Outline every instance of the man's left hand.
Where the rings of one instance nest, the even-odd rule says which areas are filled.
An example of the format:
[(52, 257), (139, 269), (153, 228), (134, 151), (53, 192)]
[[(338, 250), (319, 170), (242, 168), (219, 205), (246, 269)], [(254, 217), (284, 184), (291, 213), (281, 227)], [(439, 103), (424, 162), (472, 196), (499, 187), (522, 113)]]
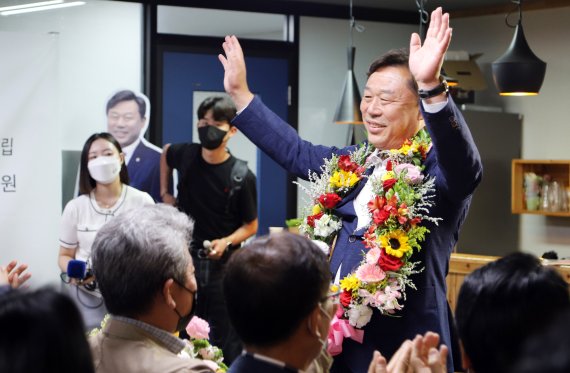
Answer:
[(420, 37), (416, 32), (411, 35), (410, 47), (409, 67), (411, 72), (418, 84), (419, 89), (431, 89), (435, 87), (439, 84), (439, 76), (444, 57), (451, 40), (452, 30), (449, 26), (449, 13), (442, 14), (442, 7), (439, 7), (431, 13), (431, 18), (430, 22), (423, 45), (422, 46)]

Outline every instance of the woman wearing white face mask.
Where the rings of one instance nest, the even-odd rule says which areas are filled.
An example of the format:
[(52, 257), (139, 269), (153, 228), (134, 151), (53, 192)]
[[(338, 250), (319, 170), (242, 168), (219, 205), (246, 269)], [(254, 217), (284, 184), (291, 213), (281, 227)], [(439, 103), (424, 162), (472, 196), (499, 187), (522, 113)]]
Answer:
[(81, 154), (79, 183), (81, 195), (67, 203), (62, 215), (58, 263), (62, 273), (62, 280), (70, 285), (65, 287), (81, 310), (87, 330), (98, 326), (107, 311), (95, 283), (89, 274), (91, 247), (97, 231), (108, 221), (119, 214), (131, 208), (155, 203), (150, 195), (128, 186), (129, 179), (121, 147), (115, 138), (108, 133), (98, 133), (89, 137), (84, 146)]

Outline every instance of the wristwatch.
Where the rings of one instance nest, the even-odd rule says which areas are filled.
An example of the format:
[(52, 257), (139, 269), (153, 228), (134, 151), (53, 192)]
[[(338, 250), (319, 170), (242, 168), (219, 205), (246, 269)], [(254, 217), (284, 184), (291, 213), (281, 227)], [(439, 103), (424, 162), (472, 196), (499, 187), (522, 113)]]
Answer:
[(444, 92), (447, 94), (449, 90), (449, 88), (446, 80), (442, 80), (440, 84), (434, 88), (430, 90), (426, 90), (420, 89), (418, 90), (418, 94), (421, 99), (426, 99), (437, 96)]

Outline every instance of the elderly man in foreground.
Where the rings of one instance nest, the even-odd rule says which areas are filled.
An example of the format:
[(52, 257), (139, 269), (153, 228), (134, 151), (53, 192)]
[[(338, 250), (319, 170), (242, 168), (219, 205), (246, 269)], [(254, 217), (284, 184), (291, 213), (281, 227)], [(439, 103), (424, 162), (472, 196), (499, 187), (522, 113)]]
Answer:
[(112, 315), (101, 332), (91, 336), (90, 340), (96, 372), (213, 372), (197, 359), (183, 358), (178, 355), (186, 343), (172, 334), (185, 328), (192, 316), (197, 288), (192, 260), (188, 250), (193, 224), (186, 215), (169, 206), (163, 205), (153, 205), (131, 210), (115, 218), (112, 224), (105, 225), (98, 233), (93, 245), (93, 268), (108, 310)]

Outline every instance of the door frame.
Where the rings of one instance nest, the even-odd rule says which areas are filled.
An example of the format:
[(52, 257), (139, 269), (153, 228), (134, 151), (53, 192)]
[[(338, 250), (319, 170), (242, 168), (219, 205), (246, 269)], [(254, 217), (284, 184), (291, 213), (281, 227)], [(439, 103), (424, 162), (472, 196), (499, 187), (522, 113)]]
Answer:
[[(163, 122), (162, 88), (163, 82), (163, 56), (165, 52), (178, 52), (216, 54), (223, 53), (222, 45), (223, 37), (209, 37), (162, 34), (156, 33), (156, 6), (146, 6), (145, 11), (145, 41), (146, 47), (145, 70), (145, 90), (151, 103), (152, 110), (150, 119), (152, 124), (147, 132), (148, 138), (152, 143), (162, 146)], [(287, 60), (288, 68), (288, 84), (290, 88), (289, 103), (287, 111), (287, 122), (298, 132), (298, 87), (299, 65), (298, 61), (299, 51), (299, 16), (293, 16), (294, 33), (293, 42), (279, 41), (257, 40), (242, 38), (240, 42), (248, 57), (280, 58)], [(297, 187), (292, 183), (298, 179), (294, 175), (287, 173), (286, 219), (297, 217)]]

